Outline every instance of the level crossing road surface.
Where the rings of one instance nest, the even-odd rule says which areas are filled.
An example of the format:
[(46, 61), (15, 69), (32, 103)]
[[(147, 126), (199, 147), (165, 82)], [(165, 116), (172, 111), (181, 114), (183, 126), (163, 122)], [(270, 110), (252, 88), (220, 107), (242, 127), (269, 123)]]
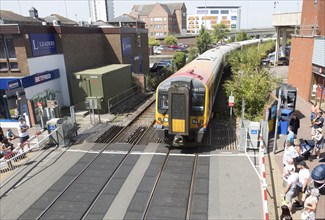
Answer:
[[(173, 149), (169, 152), (165, 145), (161, 144), (151, 143), (147, 145), (139, 145), (132, 149), (132, 153), (124, 160), (122, 159), (130, 148), (131, 144), (111, 144), (85, 171), (59, 198), (42, 216), (41, 219), (97, 219), (185, 219), (187, 215), (191, 219), (262, 219), (263, 213), (260, 182), (253, 168), (245, 155), (237, 152), (225, 152), (206, 148), (200, 150), (196, 157), (192, 149)], [(45, 209), (67, 186), (95, 155), (97, 155), (107, 144), (84, 143), (66, 148), (59, 148), (37, 166), (19, 185), (0, 200), (0, 219), (37, 219)], [(100, 189), (103, 189), (101, 195), (96, 197)], [(195, 178), (191, 179), (193, 172)]]

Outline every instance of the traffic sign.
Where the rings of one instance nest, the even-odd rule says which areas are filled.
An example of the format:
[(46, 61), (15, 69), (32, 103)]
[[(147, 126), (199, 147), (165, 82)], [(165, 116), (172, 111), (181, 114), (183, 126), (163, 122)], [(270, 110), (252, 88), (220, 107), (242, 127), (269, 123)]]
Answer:
[(228, 106), (232, 107), (230, 106), (234, 106), (234, 96), (231, 95), (230, 97), (229, 95)]

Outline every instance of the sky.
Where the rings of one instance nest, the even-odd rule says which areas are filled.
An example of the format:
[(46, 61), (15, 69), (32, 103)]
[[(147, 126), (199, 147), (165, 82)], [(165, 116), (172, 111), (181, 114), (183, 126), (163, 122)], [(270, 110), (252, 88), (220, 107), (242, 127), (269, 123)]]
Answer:
[[(241, 29), (256, 28), (267, 28), (272, 27), (272, 14), (278, 13), (301, 12), (302, 4), (302, 0), (239, 0), (235, 1), (227, 0), (219, 1), (221, 0), (189, 0), (181, 1), (155, 0), (157, 1), (147, 0), (136, 1), (128, 0), (114, 0), (114, 7), (115, 17), (130, 12), (134, 4), (153, 4), (157, 2), (162, 3), (167, 3), (184, 2), (187, 9), (187, 14), (194, 14), (197, 6), (240, 6), (242, 11), (241, 14)], [(8, 10), (24, 16), (29, 16), (29, 10), (32, 6), (38, 10), (39, 17), (45, 17), (55, 13), (76, 21), (88, 21), (90, 17), (88, 0), (8, 0), (0, 0), (0, 10)]]

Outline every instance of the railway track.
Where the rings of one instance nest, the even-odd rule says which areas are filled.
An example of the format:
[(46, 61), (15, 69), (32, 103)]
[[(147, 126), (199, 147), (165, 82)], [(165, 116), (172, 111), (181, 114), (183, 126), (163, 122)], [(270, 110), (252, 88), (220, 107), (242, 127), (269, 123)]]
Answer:
[[(151, 128), (155, 120), (150, 120), (149, 116), (154, 115), (153, 113), (147, 113), (147, 111), (152, 111), (155, 102), (154, 101), (146, 108), (125, 127), (117, 126), (113, 126), (106, 132), (96, 140), (97, 147), (102, 149), (95, 155), (90, 155), (86, 154), (84, 159), (88, 161), (77, 174), (63, 187), (61, 191), (54, 193), (56, 194), (52, 200), (45, 203), (47, 207), (43, 207), (41, 211), (34, 215), (33, 219), (61, 218), (55, 214), (58, 207), (64, 206), (65, 200), (66, 197), (77, 198), (77, 193), (73, 191), (77, 188), (81, 181), (86, 178), (90, 171), (94, 171), (103, 175), (99, 175), (106, 178), (95, 188), (89, 191), (87, 202), (83, 202), (83, 206), (78, 208), (78, 219), (86, 219), (88, 215), (99, 199), (101, 198), (107, 187), (129, 157), (132, 150), (135, 145), (140, 142), (147, 130)], [(104, 169), (102, 170), (94, 170), (97, 164), (102, 162), (104, 153), (111, 150), (110, 144), (117, 143), (117, 142), (124, 143), (128, 145), (119, 157), (119, 161), (108, 176)], [(27, 216), (23, 214), (19, 219), (24, 219), (30, 214), (26, 213)], [(105, 145), (101, 147), (100, 145)]]
[[(173, 149), (169, 149), (167, 153), (162, 166), (155, 183), (150, 194), (148, 201), (146, 205), (141, 219), (155, 219), (161, 216), (157, 216), (155, 212), (155, 208), (159, 202), (162, 207), (160, 208), (164, 209), (164, 206), (170, 206), (169, 201), (165, 204), (160, 201), (160, 197), (163, 193), (164, 189), (164, 183), (166, 179), (170, 178), (170, 173), (171, 169), (178, 171), (186, 176), (182, 186), (184, 190), (179, 190), (182, 192), (174, 192), (175, 187), (170, 186), (170, 190), (174, 193), (183, 198), (181, 203), (175, 204), (182, 209), (174, 218), (177, 219), (191, 219), (192, 200), (193, 198), (195, 181), (197, 170), (199, 154), (198, 151), (199, 147), (195, 147), (195, 153), (192, 155), (193, 159), (189, 162), (185, 162), (186, 166), (182, 166), (182, 163), (176, 163), (179, 165), (175, 165), (175, 159), (174, 156), (171, 160), (171, 156), (176, 155), (173, 153)], [(176, 181), (179, 177), (176, 172), (175, 179)], [(172, 201), (173, 199), (171, 196), (170, 198)], [(172, 195), (175, 196), (177, 199), (177, 195)], [(182, 172), (186, 170), (188, 172)], [(176, 190), (178, 188), (176, 185)], [(165, 193), (170, 193), (169, 191)]]

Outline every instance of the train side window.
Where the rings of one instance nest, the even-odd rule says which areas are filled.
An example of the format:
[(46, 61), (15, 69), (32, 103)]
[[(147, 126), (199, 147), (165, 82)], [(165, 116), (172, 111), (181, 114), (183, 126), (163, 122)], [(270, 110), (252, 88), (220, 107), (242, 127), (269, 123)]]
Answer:
[(204, 111), (205, 96), (204, 93), (192, 93), (192, 113), (199, 115), (203, 115)]
[(168, 95), (166, 94), (159, 94), (158, 99), (158, 108), (161, 110), (168, 110)]

